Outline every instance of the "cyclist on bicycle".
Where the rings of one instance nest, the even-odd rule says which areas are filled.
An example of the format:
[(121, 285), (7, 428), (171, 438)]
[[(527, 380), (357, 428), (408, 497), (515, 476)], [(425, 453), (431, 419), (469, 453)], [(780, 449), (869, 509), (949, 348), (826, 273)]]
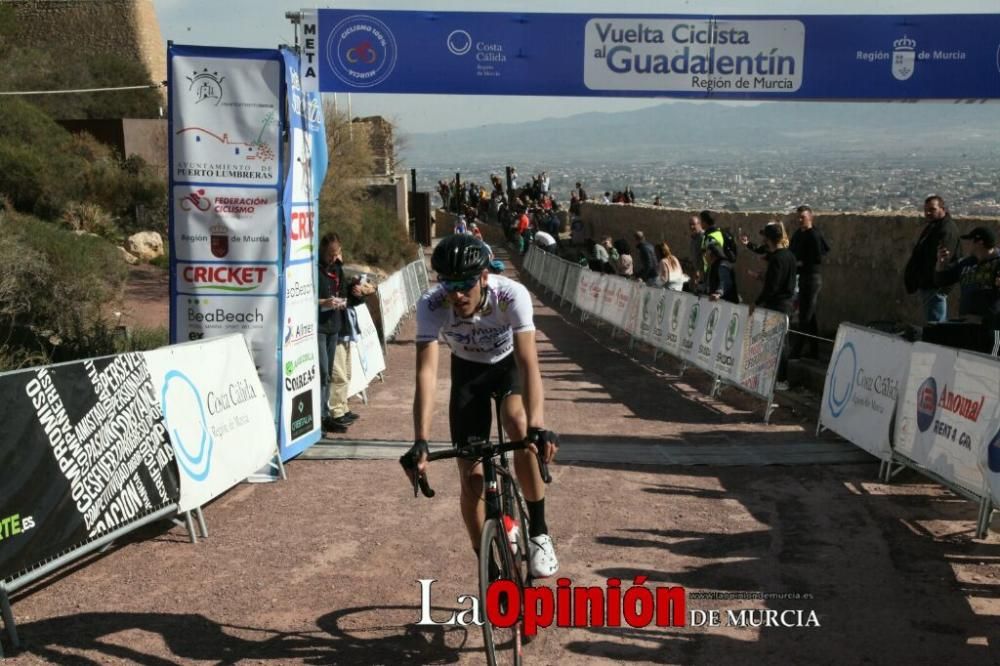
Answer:
[[(491, 430), (493, 397), (500, 398), (503, 427), (512, 442), (527, 439), (528, 448), (514, 452), (514, 466), (527, 504), (529, 523), (529, 559), (532, 577), (541, 578), (553, 575), (559, 567), (545, 520), (543, 483), (536, 458), (539, 453), (546, 463), (552, 461), (558, 448), (555, 436), (544, 429), (543, 390), (537, 355), (532, 301), (526, 287), (512, 280), (489, 272), (490, 256), (482, 241), (464, 233), (443, 238), (432, 254), (432, 269), (438, 274), (439, 284), (424, 293), (417, 305), (417, 383), (413, 406), (415, 443), (408, 453), (421, 477), (427, 472), (426, 454), (437, 384), (439, 336), (451, 347), (451, 387), (449, 417), (452, 445), (461, 446), (472, 440), (489, 440)], [(461, 487), (461, 512), (474, 548), (478, 551), (485, 511), (481, 465), (458, 458)]]

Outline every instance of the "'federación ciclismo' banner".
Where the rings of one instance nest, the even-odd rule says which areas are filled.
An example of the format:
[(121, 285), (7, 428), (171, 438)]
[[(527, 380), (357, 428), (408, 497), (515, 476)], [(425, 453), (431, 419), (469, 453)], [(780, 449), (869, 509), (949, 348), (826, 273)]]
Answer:
[(303, 11), (303, 85), (306, 90), (412, 93), (577, 96), (662, 96), (725, 99), (883, 100), (944, 99), (1000, 98), (999, 14), (925, 15), (765, 15), (756, 16), (568, 14), (536, 13), (373, 11), (358, 9), (325, 9)]

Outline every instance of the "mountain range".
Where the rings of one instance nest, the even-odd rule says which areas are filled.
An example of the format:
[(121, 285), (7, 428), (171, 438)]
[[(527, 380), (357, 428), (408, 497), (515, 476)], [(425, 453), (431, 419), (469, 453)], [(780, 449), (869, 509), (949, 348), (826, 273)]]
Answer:
[(522, 160), (543, 151), (547, 160), (598, 163), (688, 162), (728, 155), (737, 160), (765, 153), (789, 154), (822, 151), (828, 156), (849, 155), (856, 159), (860, 154), (914, 156), (926, 153), (928, 160), (943, 152), (953, 157), (995, 154), (1000, 150), (1000, 104), (918, 103), (920, 104), (785, 102), (743, 106), (708, 103), (668, 103), (634, 111), (610, 113), (590, 112), (563, 118), (491, 125), (478, 128), (407, 135), (404, 159), (412, 164), (436, 164), (487, 160), (495, 163)]

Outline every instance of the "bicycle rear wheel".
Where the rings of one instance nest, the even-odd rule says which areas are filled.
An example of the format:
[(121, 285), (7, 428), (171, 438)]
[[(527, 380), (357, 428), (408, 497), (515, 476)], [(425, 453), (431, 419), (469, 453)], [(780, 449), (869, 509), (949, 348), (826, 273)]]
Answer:
[[(481, 540), (479, 557), (480, 571), (480, 600), (483, 616), (483, 631), (488, 663), (491, 666), (521, 665), (521, 638), (520, 603), (522, 580), (514, 561), (507, 535), (500, 521), (490, 518), (484, 525)], [(517, 599), (508, 599), (506, 603), (518, 605), (518, 620), (510, 627), (495, 626), (491, 623), (487, 612), (488, 592), (491, 583), (498, 580), (512, 581), (517, 588)]]

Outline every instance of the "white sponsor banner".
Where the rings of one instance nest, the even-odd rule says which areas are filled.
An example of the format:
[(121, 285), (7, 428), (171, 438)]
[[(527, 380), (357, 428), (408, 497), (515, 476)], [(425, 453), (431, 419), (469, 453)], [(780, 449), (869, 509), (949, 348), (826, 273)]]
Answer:
[(916, 343), (911, 354), (910, 367), (897, 418), (895, 445), (896, 451), (950, 482), (978, 494), (984, 493), (984, 475), (980, 466), (982, 450), (994, 433), (990, 431), (994, 424), (1000, 390), (1000, 364), (990, 358), (925, 343)]
[(318, 361), (317, 322), (318, 313), (316, 297), (313, 286), (313, 265), (309, 263), (299, 263), (287, 267), (285, 271), (285, 318), (282, 329), (282, 376), (281, 427), (283, 447), (290, 447), (298, 440), (318, 430), (320, 409), (320, 377)]
[(880, 459), (887, 460), (891, 454), (892, 427), (900, 393), (907, 381), (912, 345), (903, 339), (849, 324), (841, 324), (838, 330), (830, 363), (827, 370), (821, 405), (820, 424)]
[(805, 28), (802, 22), (794, 20), (748, 19), (722, 21), (706, 18), (667, 19), (623, 17), (590, 19), (585, 28), (584, 84), (592, 90), (665, 91), (710, 93), (714, 91), (791, 93), (799, 89), (802, 80)]
[(714, 372), (714, 355), (721, 341), (721, 336), (722, 302), (699, 299), (699, 316), (693, 340), (693, 345), (690, 351), (690, 360), (698, 367), (710, 373)]
[(581, 273), (585, 270), (582, 266), (570, 264), (567, 267), (567, 273), (563, 288), (562, 296), (574, 306), (578, 306), (577, 297), (577, 291), (579, 284)]
[(271, 408), (244, 339), (239, 336), (227, 336), (222, 338), (161, 348), (144, 354), (176, 457), (180, 474), (179, 511), (189, 511), (207, 503), (267, 464), (277, 449)]
[(348, 385), (348, 396), (354, 396), (365, 390), (374, 378), (386, 368), (384, 358), (376, 329), (366, 305), (361, 304), (355, 308), (360, 330), (357, 341), (350, 343), (351, 355), (351, 374)]
[(786, 314), (757, 307), (747, 323), (747, 333), (744, 337), (743, 363), (739, 375), (739, 384), (746, 391), (767, 399), (773, 395), (773, 388), (780, 358), (780, 350), (786, 336), (788, 327), (788, 319)]
[(178, 294), (197, 295), (230, 295), (275, 296), (278, 292), (278, 265), (219, 263), (184, 263), (178, 262), (175, 266), (177, 277), (177, 290)]
[(1000, 507), (1000, 413), (993, 417), (990, 431), (993, 435), (989, 442), (981, 450), (980, 462), (983, 473), (990, 490), (993, 506)]
[(608, 277), (589, 270), (581, 270), (578, 276), (576, 298), (575, 302), (577, 307), (589, 314), (597, 314), (600, 300), (603, 294), (603, 285), (606, 281)]
[(697, 299), (689, 294), (681, 292), (672, 292), (667, 294), (667, 308), (663, 315), (666, 319), (662, 321), (662, 336), (655, 336), (660, 339), (656, 344), (668, 353), (682, 359), (681, 337), (687, 329), (688, 321), (688, 312), (692, 304), (697, 303)]
[(272, 405), (276, 404), (274, 392), (277, 386), (276, 358), (278, 342), (276, 322), (278, 318), (278, 301), (277, 297), (261, 298), (250, 298), (235, 296), (194, 296), (177, 295), (175, 299), (176, 324), (175, 341), (196, 341), (236, 333), (243, 334), (249, 344), (262, 381)]
[(721, 301), (720, 317), (712, 343), (713, 360), (710, 372), (732, 383), (738, 383), (741, 369), (743, 364), (744, 338), (749, 317), (749, 307), (742, 305)]
[(379, 284), (377, 292), (380, 304), (383, 331), (386, 341), (392, 338), (407, 311), (406, 304), (406, 296), (402, 272), (398, 271)]
[(637, 282), (631, 282), (631, 292), (628, 303), (625, 309), (623, 316), (622, 330), (632, 337), (638, 337), (640, 332), (640, 327), (642, 312), (643, 298), (643, 294), (652, 289)]
[(644, 301), (642, 309), (642, 317), (639, 327), (639, 338), (659, 349), (665, 349), (666, 337), (669, 326), (669, 318), (672, 303), (677, 300), (669, 290), (659, 290), (647, 288), (643, 290), (644, 296)]
[(604, 276), (598, 315), (603, 320), (620, 329), (624, 329), (628, 312), (638, 284), (617, 276)]
[(686, 362), (695, 364), (697, 343), (700, 339), (699, 334), (699, 326), (704, 327), (704, 318), (708, 315), (704, 311), (702, 304), (697, 297), (681, 292), (681, 299), (685, 301), (685, 315), (680, 323), (679, 332), (679, 341), (677, 355)]
[(234, 183), (261, 186), (278, 186), (279, 126), (279, 100), (281, 63), (275, 60), (189, 56), (174, 56), (171, 61), (174, 90), (172, 101), (173, 156), (172, 177), (176, 181), (204, 183)]
[(174, 205), (173, 250), (177, 259), (183, 261), (273, 262), (278, 260), (280, 241), (278, 234), (278, 200), (274, 191), (248, 188), (178, 185), (173, 188)]

